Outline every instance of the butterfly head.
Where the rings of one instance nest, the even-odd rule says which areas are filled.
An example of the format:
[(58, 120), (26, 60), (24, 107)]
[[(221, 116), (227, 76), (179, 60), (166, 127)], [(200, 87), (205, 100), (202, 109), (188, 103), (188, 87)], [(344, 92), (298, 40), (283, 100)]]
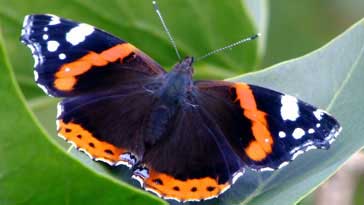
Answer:
[(194, 58), (192, 57), (186, 57), (186, 58), (182, 60), (182, 61), (178, 63), (174, 66), (173, 71), (179, 73), (188, 74), (192, 76), (194, 71), (192, 64), (193, 64), (194, 60)]

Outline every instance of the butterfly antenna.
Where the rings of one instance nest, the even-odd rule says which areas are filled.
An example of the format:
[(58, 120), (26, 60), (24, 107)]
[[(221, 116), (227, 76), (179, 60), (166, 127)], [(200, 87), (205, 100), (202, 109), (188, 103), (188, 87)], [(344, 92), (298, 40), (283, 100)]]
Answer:
[(181, 56), (180, 55), (175, 42), (171, 34), (168, 29), (166, 24), (160, 11), (156, 1), (152, 1), (154, 8), (159, 18), (164, 29), (168, 36), (170, 41), (171, 41), (172, 45), (175, 50), (177, 56), (179, 60), (181, 60)]
[(259, 33), (250, 37), (243, 39), (240, 40), (224, 47), (214, 50), (200, 57), (196, 58), (195, 62), (199, 61), (208, 57), (215, 54), (225, 50), (228, 49), (230, 49), (239, 45), (253, 40), (257, 38), (262, 35)]

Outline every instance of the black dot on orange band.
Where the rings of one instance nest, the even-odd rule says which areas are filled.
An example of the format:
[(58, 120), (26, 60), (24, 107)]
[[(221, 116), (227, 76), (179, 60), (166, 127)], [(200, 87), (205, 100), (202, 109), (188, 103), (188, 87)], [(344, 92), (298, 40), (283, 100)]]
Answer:
[(114, 154), (111, 150), (107, 149), (103, 151), (106, 153), (112, 155)]
[(181, 189), (177, 186), (175, 186), (174, 185), (173, 190), (178, 191)]
[(196, 192), (197, 190), (197, 188), (196, 187), (192, 187), (191, 190), (192, 192)]
[(160, 185), (163, 185), (163, 181), (161, 179), (157, 178), (158, 179), (153, 179), (153, 182)]
[(66, 127), (65, 132), (70, 133), (72, 130), (68, 128), (67, 129)]
[(94, 143), (90, 142), (92, 143), (89, 143), (89, 146), (94, 148), (95, 147)]
[(216, 189), (214, 188), (216, 187), (209, 186), (205, 189), (208, 191), (211, 192)]
[(83, 136), (79, 134), (78, 133), (77, 138), (81, 139), (82, 137)]

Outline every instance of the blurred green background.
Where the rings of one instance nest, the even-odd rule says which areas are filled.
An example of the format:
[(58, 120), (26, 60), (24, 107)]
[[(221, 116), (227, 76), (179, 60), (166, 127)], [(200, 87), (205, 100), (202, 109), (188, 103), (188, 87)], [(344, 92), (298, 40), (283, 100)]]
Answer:
[(268, 37), (267, 48), (261, 68), (264, 67), (281, 62), (281, 61), (301, 56), (322, 46), (356, 22), (364, 17), (364, 0), (310, 0), (298, 1), (280, 0), (269, 1)]

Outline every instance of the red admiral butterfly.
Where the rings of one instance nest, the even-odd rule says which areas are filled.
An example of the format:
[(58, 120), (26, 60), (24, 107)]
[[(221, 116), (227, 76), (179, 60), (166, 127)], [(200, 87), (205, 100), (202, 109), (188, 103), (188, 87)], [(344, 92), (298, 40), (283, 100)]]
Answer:
[(337, 121), (327, 113), (293, 97), (261, 87), (243, 83), (222, 81), (192, 80), (194, 58), (188, 57), (177, 63), (168, 73), (156, 62), (134, 46), (101, 30), (84, 23), (80, 23), (50, 15), (26, 15), (20, 40), (31, 49), (35, 63), (34, 68), (35, 82), (50, 96), (65, 98), (58, 104), (57, 128), (58, 135), (89, 155), (93, 159), (105, 162), (114, 166), (122, 164), (133, 169), (133, 178), (138, 180), (145, 189), (151, 191), (164, 198), (182, 201), (202, 200), (216, 197), (228, 189), (248, 168), (259, 171), (274, 170), (285, 166), (299, 155), (310, 149), (323, 148), (327, 149), (335, 139), (341, 129)]

